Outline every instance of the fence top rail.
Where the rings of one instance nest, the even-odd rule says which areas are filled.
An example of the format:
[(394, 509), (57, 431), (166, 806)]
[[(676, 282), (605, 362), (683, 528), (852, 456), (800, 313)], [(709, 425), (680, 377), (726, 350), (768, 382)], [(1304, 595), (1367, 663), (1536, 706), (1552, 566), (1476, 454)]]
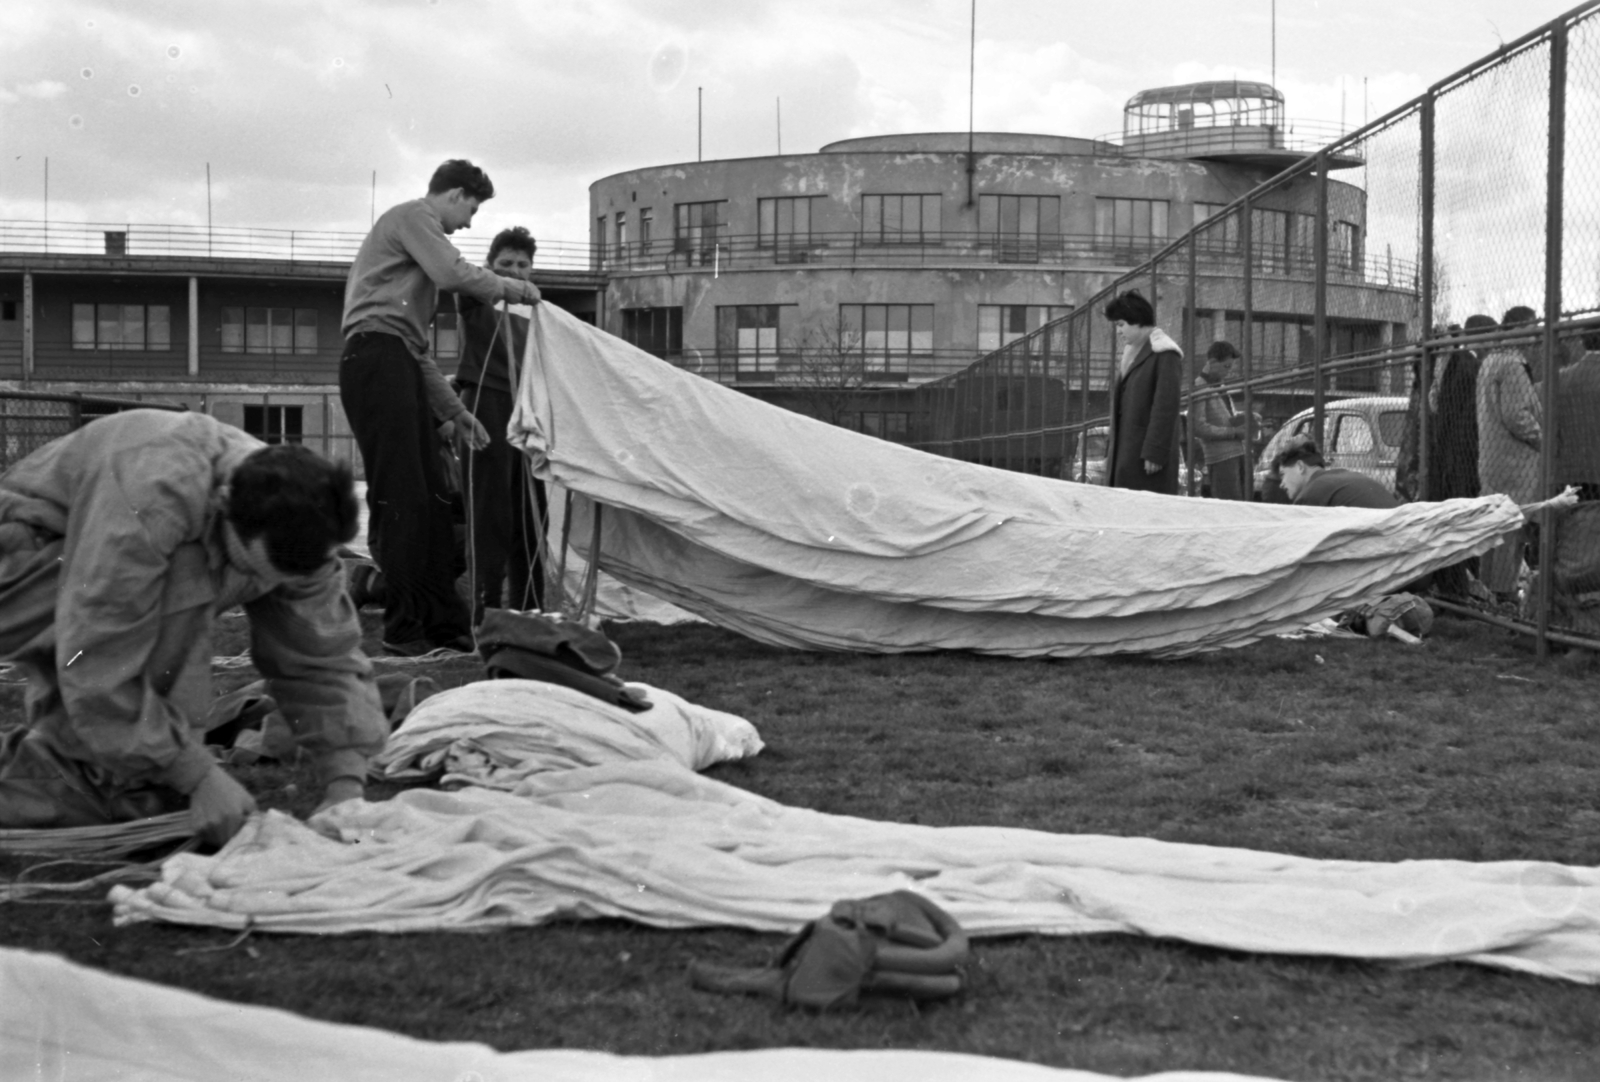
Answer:
[(178, 404), (91, 395), (73, 392), (37, 392), (9, 389), (0, 389), (0, 402), (7, 400), (52, 401), (66, 403), (157, 409), (184, 412), (188, 407)]

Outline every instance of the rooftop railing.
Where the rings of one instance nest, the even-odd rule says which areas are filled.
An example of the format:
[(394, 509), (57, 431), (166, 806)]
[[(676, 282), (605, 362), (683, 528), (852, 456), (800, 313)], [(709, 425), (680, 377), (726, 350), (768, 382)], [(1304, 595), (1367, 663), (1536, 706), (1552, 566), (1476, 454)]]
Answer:
[(1300, 156), (1311, 154), (1341, 139), (1349, 130), (1335, 123), (1292, 119), (1279, 124), (1197, 124), (1186, 127), (1147, 127), (1141, 131), (1123, 131), (1100, 136), (1096, 139), (1113, 145), (1126, 155), (1158, 157), (1196, 157), (1246, 155), (1262, 152)]
[[(771, 235), (726, 234), (721, 236), (669, 239), (606, 245), (598, 261), (604, 270), (623, 273), (689, 269), (718, 271), (788, 265), (892, 266), (1015, 265), (1073, 266), (1078, 264), (1132, 266), (1143, 262), (1172, 243), (1168, 237), (1134, 237), (1081, 234), (997, 235), (947, 231), (890, 235), (849, 232)], [(1414, 290), (1417, 271), (1413, 262), (1384, 253), (1344, 252), (1334, 271), (1349, 282)], [(1254, 267), (1258, 274), (1310, 279), (1315, 269), (1314, 253), (1308, 245), (1256, 245)], [(1208, 271), (1238, 269), (1238, 245), (1220, 236), (1204, 247), (1200, 258)]]
[[(0, 253), (174, 257), (346, 263), (353, 260), (366, 234), (362, 232), (207, 226), (151, 223), (91, 223), (0, 220)], [(536, 269), (590, 270), (594, 266), (589, 243), (540, 240), (535, 261)], [(492, 233), (472, 236), (453, 235), (451, 240), (470, 262), (485, 260)]]

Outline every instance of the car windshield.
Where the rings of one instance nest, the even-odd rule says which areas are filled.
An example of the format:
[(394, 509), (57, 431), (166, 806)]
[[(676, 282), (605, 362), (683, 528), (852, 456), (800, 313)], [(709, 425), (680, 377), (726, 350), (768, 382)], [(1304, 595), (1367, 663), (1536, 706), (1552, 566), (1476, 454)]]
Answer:
[(1387, 411), (1380, 414), (1378, 418), (1380, 437), (1383, 443), (1390, 447), (1398, 447), (1401, 443), (1407, 415), (1402, 411)]

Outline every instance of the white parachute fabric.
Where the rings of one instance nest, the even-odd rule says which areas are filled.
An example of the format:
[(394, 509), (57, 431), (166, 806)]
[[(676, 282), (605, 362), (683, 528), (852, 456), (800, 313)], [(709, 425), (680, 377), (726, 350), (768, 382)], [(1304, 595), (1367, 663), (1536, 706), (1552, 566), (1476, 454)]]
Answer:
[[(658, 1057), (632, 1056), (563, 1048), (501, 1052), (480, 1043), (425, 1041), (374, 1028), (313, 1020), (280, 1009), (230, 1002), (85, 967), (56, 956), (0, 947), (0, 1078), (185, 1082), (301, 1082), (306, 1079), (337, 1079), (343, 1082), (744, 1082), (811, 1082), (819, 1077), (838, 1082), (1118, 1082), (1113, 1076), (977, 1055), (917, 1050), (782, 1048)], [(1131, 1082), (1270, 1082), (1231, 1073), (1180, 1071), (1147, 1076)]]
[(136, 891), (120, 886), (111, 891), (117, 925), (146, 920), (299, 933), (475, 929), (567, 918), (615, 917), (664, 928), (732, 926), (790, 933), (840, 899), (912, 888), (944, 907), (972, 935), (1123, 933), (1157, 936), (1249, 952), (1342, 956), (1414, 964), (1461, 960), (1587, 983), (1600, 983), (1600, 869), (1524, 861), (1488, 863), (1430, 860), (1389, 863), (1320, 860), (1233, 848), (993, 827), (938, 827), (880, 822), (789, 807), (663, 761), (620, 763), (530, 776), (513, 794), (476, 787), (454, 792), (410, 790), (384, 803), (347, 802), (323, 812), (308, 825), (276, 811), (254, 817), (218, 855), (178, 854), (164, 863), (160, 882)]
[(532, 774), (615, 762), (662, 760), (693, 770), (757, 754), (764, 746), (754, 726), (741, 717), (691, 703), (669, 691), (639, 683), (629, 685), (644, 692), (652, 704), (648, 710), (634, 712), (571, 688), (536, 680), (499, 679), (471, 683), (431, 696), (412, 711), (393, 734), (374, 765), (386, 777), (399, 779), (442, 774), (441, 784), (470, 784), (510, 790)]
[(593, 504), (603, 505), (599, 566), (620, 580), (761, 641), (794, 647), (889, 652), (949, 648), (1018, 656), (1074, 656), (1126, 652), (1173, 656), (1242, 644), (1302, 626), (1490, 547), (1523, 519), (1504, 496), (1405, 506), (1392, 511), (1288, 507), (1171, 497), (1080, 485), (946, 459), (816, 421), (675, 368), (547, 304), (536, 309), (508, 438), (528, 454), (537, 475), (578, 492), (570, 538), (587, 552)]

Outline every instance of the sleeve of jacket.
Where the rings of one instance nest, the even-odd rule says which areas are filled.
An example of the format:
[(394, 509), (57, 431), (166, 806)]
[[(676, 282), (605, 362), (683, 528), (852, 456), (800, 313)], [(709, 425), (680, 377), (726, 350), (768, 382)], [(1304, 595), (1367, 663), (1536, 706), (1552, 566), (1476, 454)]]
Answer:
[(368, 761), (381, 750), (390, 732), (369, 662), (360, 649), (361, 633), (357, 612), (347, 593), (343, 572), (337, 561), (329, 561), (317, 573), (285, 583), (245, 606), (252, 632), (252, 654), (256, 667), (268, 681), (268, 690), (296, 735), (297, 743), (313, 756), (321, 784), (341, 776), (365, 778)]
[(1165, 351), (1151, 358), (1157, 365), (1151, 403), (1150, 419), (1141, 453), (1142, 458), (1165, 468), (1172, 450), (1179, 413), (1181, 396), (1181, 374), (1182, 362), (1177, 353)]
[(1537, 447), (1540, 439), (1542, 410), (1531, 381), (1521, 365), (1508, 365), (1502, 372), (1498, 385), (1501, 420), (1508, 432), (1519, 441), (1530, 446)]
[(200, 536), (209, 508), (212, 467), (204, 454), (167, 442), (91, 464), (78, 480), (68, 512), (62, 557), (61, 592), (56, 603), (56, 674), (63, 710), (51, 712), (41, 726), (53, 744), (69, 756), (99, 765), (127, 783), (162, 783), (189, 793), (215, 764), (191, 731), (191, 721), (154, 686), (150, 662), (160, 635), (164, 602), (177, 593), (192, 592), (201, 604), (209, 599), (210, 582), (169, 583), (177, 548)]
[(1239, 435), (1239, 426), (1233, 422), (1231, 415), (1227, 415), (1226, 402), (1220, 391), (1206, 390), (1198, 393), (1193, 402), (1194, 408), (1191, 412), (1196, 436), (1201, 439), (1214, 440), (1228, 439)]
[(521, 281), (503, 277), (487, 269), (470, 264), (450, 242), (434, 217), (424, 210), (405, 216), (399, 226), (399, 237), (404, 248), (439, 289), (468, 295), (490, 304), (500, 300), (521, 301), (525, 296), (526, 288)]

